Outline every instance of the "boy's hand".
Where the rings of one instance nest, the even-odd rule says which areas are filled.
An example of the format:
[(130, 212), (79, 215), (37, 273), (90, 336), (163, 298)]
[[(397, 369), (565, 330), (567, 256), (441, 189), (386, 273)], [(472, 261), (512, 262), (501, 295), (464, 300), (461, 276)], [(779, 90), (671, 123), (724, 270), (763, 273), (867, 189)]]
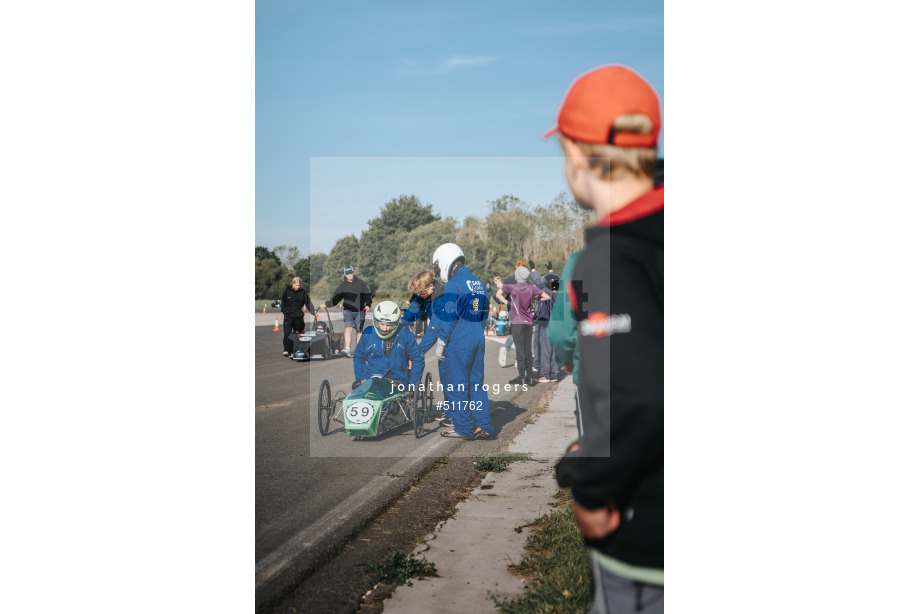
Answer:
[(501, 278), (496, 276), (493, 280), (495, 282), (496, 286), (499, 290), (503, 287), (502, 286)]
[(576, 521), (580, 532), (590, 539), (602, 539), (617, 529), (620, 524), (620, 514), (616, 506), (611, 503), (606, 506), (593, 510), (589, 510), (583, 507), (573, 500), (573, 509)]
[(531, 270), (531, 271), (535, 271), (536, 269), (535, 265), (533, 261), (534, 260), (529, 260), (528, 263)]
[(551, 262), (549, 261), (547, 261), (546, 266), (547, 269), (551, 271), (552, 271), (553, 267)]

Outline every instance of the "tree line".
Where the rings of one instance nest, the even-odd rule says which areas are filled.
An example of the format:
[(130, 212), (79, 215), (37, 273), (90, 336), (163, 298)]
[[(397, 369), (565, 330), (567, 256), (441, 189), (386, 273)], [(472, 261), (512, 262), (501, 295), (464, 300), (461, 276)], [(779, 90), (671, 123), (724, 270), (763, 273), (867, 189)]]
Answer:
[(484, 218), (468, 216), (461, 220), (436, 214), (431, 204), (424, 204), (414, 195), (401, 195), (388, 201), (359, 237), (349, 235), (338, 240), (329, 253), (312, 253), (305, 258), (296, 247), (278, 246), (270, 250), (262, 245), (255, 249), (255, 300), (277, 300), (294, 277), (299, 275), (315, 304), (331, 297), (334, 290), (343, 279), (344, 266), (355, 266), (357, 276), (367, 282), (376, 300), (390, 299), (400, 302), (409, 298), (410, 294), (406, 288), (409, 279), (423, 268), (431, 269), (431, 257), (435, 249), (443, 243), (454, 242), (463, 249), (467, 264), (474, 275), (487, 282), (497, 275), (504, 278), (512, 274), (516, 260), (533, 260), (541, 274), (545, 272), (545, 262), (551, 261), (556, 273), (560, 273), (571, 254), (584, 246), (584, 230), (593, 223), (590, 214), (580, 209), (570, 195), (562, 192), (546, 205), (531, 205), (512, 195), (504, 195), (488, 203), (488, 213)]

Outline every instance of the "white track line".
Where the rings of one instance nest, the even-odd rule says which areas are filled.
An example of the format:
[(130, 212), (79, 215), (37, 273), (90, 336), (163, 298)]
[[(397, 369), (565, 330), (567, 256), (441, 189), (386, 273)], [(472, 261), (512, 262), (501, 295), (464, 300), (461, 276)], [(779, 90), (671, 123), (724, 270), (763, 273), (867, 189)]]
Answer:
[[(374, 477), (371, 482), (348, 497), (314, 523), (302, 530), (256, 564), (256, 589), (259, 589), (294, 560), (298, 555), (318, 542), (358, 511), (361, 505), (381, 491), (394, 478), (383, 475)], [(390, 474), (404, 475), (439, 445), (445, 442), (440, 437), (425, 443), (416, 451), (418, 455), (404, 458), (389, 470)]]

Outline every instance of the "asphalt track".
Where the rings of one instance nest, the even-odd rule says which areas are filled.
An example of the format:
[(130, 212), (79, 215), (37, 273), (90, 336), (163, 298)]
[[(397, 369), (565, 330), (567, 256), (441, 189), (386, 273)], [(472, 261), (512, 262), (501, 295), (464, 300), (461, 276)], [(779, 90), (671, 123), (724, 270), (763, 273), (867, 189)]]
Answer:
[[(256, 452), (255, 465), (256, 525), (255, 561), (257, 602), (274, 598), (314, 567), (325, 556), (408, 487), (412, 479), (459, 445), (459, 440), (439, 437), (437, 422), (425, 424), (426, 434), (417, 440), (410, 423), (370, 440), (353, 440), (345, 434), (340, 423), (332, 422), (328, 436), (321, 436), (317, 427), (317, 398), (322, 380), (329, 380), (333, 395), (349, 392), (354, 378), (352, 360), (344, 356), (298, 363), (282, 356), (282, 333), (274, 331), (272, 325), (256, 325), (255, 330), (255, 414)], [(500, 392), (488, 394), (491, 401), (511, 401), (521, 390), (505, 390), (504, 384), (515, 375), (513, 368), (500, 368), (497, 358), (500, 343), (486, 341), (486, 385), (500, 385)], [(425, 368), (437, 383), (437, 366), (432, 351), (428, 351)], [(257, 313), (257, 322), (274, 321), (274, 315)], [(342, 331), (339, 314), (332, 314), (335, 331)], [(436, 401), (443, 399), (443, 393), (435, 392)]]

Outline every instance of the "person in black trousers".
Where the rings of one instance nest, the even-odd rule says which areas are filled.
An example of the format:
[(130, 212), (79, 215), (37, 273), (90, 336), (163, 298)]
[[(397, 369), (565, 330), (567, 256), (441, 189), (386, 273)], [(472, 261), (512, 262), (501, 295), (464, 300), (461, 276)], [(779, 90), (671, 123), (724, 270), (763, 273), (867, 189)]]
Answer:
[(283, 356), (290, 356), (293, 352), (293, 342), (288, 338), (292, 332), (300, 333), (305, 330), (305, 323), (303, 309), (305, 305), (311, 314), (316, 318), (316, 311), (306, 290), (302, 288), (302, 281), (300, 277), (294, 277), (290, 286), (283, 293), (281, 299), (281, 310), (284, 315), (283, 328)]

